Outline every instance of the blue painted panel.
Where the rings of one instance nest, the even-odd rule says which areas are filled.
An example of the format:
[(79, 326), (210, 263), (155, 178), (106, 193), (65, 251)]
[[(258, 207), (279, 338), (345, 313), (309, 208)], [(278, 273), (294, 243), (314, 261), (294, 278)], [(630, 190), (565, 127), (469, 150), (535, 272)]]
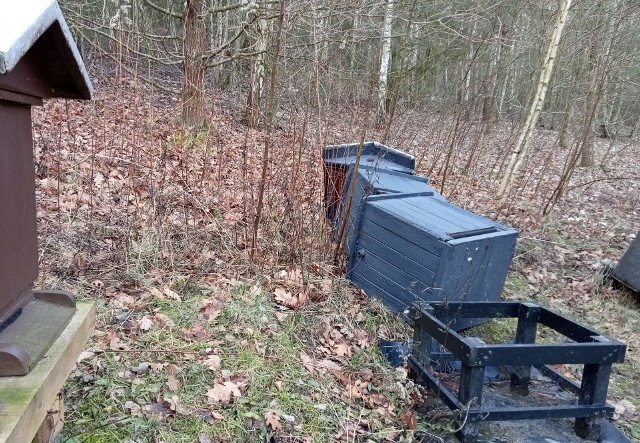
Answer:
[[(364, 165), (375, 163), (377, 166), (399, 171), (404, 173), (413, 174), (415, 166), (415, 160), (413, 156), (374, 141), (368, 141), (363, 144), (360, 163)], [(323, 161), (327, 164), (350, 164), (356, 161), (359, 143), (352, 143), (350, 144), (332, 145), (326, 147), (323, 151)]]
[(398, 172), (381, 169), (368, 166), (359, 166), (354, 185), (355, 164), (349, 166), (345, 182), (342, 201), (338, 208), (335, 218), (334, 231), (334, 239), (338, 237), (349, 200), (349, 196), (352, 195), (348, 221), (345, 232), (344, 247), (348, 255), (351, 251), (357, 234), (355, 230), (359, 216), (365, 201), (370, 195), (376, 195), (392, 193), (404, 193), (427, 195), (433, 195), (446, 202), (444, 198), (429, 186), (426, 178), (414, 176)]
[[(517, 232), (490, 220), (429, 196), (400, 194), (368, 196), (362, 211), (362, 218), (358, 225), (354, 250), (349, 265), (349, 277), (354, 276), (354, 283), (361, 286), (371, 281), (379, 291), (375, 294), (397, 312), (403, 311), (407, 306), (399, 307), (398, 303), (408, 303), (416, 297), (428, 301), (466, 301), (499, 300), (515, 246)], [(455, 319), (455, 329), (482, 323), (482, 319)], [(422, 274), (421, 269), (429, 272)]]
[(420, 299), (416, 293), (410, 291), (410, 289), (400, 285), (386, 273), (373, 268), (364, 263), (360, 263), (352, 269), (348, 277), (359, 287), (369, 284), (375, 285), (378, 289), (377, 293), (367, 295), (374, 295), (380, 298), (385, 304), (390, 305), (395, 312), (401, 312), (407, 309), (410, 304)]
[[(342, 203), (332, 207), (335, 236), (340, 230), (350, 193), (352, 195), (349, 217), (345, 226), (344, 246), (349, 256), (348, 277), (371, 296), (378, 297), (395, 312), (402, 315), (410, 303), (417, 299), (431, 301), (464, 301), (499, 300), (514, 250), (517, 232), (483, 217), (453, 205), (433, 189), (426, 178), (413, 176), (414, 161), (412, 156), (374, 142), (366, 142), (363, 147), (357, 174), (353, 175), (359, 144), (328, 146), (323, 153), (323, 159), (328, 168), (345, 166), (343, 193), (331, 198)], [(453, 327), (459, 328), (481, 323), (481, 319), (455, 319)]]
[(417, 297), (427, 292), (431, 287), (433, 280), (433, 275), (425, 274), (419, 277), (415, 277), (406, 272), (403, 268), (398, 267), (396, 263), (389, 262), (388, 257), (380, 257), (370, 250), (362, 247), (357, 252), (355, 267), (365, 264), (374, 269), (378, 270), (379, 272), (394, 276), (394, 281), (400, 286), (404, 288)]
[(416, 264), (422, 268), (427, 272), (434, 274), (437, 272), (440, 261), (440, 257), (422, 248), (402, 237), (368, 220), (363, 220), (360, 229), (360, 240), (365, 248), (376, 248), (376, 246), (370, 246), (364, 243), (374, 238), (377, 246), (385, 248), (385, 253), (394, 256), (397, 254)]
[[(381, 272), (362, 263), (349, 271), (349, 277), (353, 284), (366, 292), (368, 296), (378, 299), (393, 312), (396, 313), (407, 322), (411, 323), (412, 321), (406, 314), (411, 303), (421, 300), (438, 301), (448, 301), (447, 297), (442, 293), (437, 291), (431, 292), (424, 292), (419, 295), (399, 285), (391, 278), (387, 272)], [(483, 319), (467, 318), (452, 318), (448, 325), (453, 329), (457, 330), (476, 325), (483, 322)]]
[(434, 255), (441, 256), (445, 244), (433, 235), (425, 235), (425, 231), (419, 227), (408, 223), (393, 213), (385, 211), (375, 205), (369, 200), (365, 206), (365, 211), (362, 219), (370, 221), (403, 238)]
[(443, 240), (448, 241), (469, 231), (476, 231), (497, 230), (496, 224), (489, 220), (446, 202), (437, 199), (426, 197), (400, 197), (393, 199), (369, 202), (373, 205), (390, 214), (394, 214), (405, 223), (412, 225), (424, 232)]

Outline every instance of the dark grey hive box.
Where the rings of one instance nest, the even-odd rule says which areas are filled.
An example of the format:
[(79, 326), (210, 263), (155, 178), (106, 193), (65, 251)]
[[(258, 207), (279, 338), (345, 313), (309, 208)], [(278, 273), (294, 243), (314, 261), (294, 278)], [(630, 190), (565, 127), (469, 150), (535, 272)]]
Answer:
[[(338, 208), (343, 200), (345, 185), (350, 167), (356, 163), (358, 151), (360, 147), (359, 143), (332, 145), (325, 147), (323, 151), (324, 175), (324, 187), (325, 205), (329, 222), (335, 226)], [(382, 170), (396, 171), (402, 173), (412, 175), (414, 172), (415, 160), (413, 156), (374, 141), (363, 142), (359, 165), (370, 166)]]
[[(381, 299), (383, 303), (406, 319), (406, 311), (410, 304), (416, 301), (498, 301), (505, 281), (515, 247), (517, 231), (455, 206), (428, 193), (372, 195), (365, 200), (358, 222), (353, 228), (355, 237), (349, 256), (348, 275), (351, 281), (371, 296)], [(457, 319), (449, 327), (459, 329), (480, 323), (482, 319)]]
[(345, 196), (339, 207), (335, 218), (334, 231), (336, 236), (340, 228), (348, 199), (353, 186), (353, 194), (351, 206), (349, 213), (349, 221), (346, 228), (344, 245), (348, 255), (351, 250), (356, 236), (355, 227), (361, 211), (369, 195), (402, 194), (409, 194), (422, 193), (441, 200), (446, 201), (437, 191), (430, 186), (427, 178), (376, 167), (364, 165), (359, 166), (355, 184), (353, 185), (355, 166), (353, 163), (349, 167), (343, 191)]
[(616, 267), (613, 271), (612, 275), (619, 281), (640, 294), (640, 231), (634, 239)]

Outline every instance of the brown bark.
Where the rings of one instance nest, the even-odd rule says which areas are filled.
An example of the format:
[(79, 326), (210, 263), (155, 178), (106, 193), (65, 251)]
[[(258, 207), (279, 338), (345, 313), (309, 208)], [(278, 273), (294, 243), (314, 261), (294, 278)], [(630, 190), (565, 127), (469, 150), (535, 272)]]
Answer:
[(204, 85), (205, 63), (204, 58), (206, 42), (206, 31), (204, 19), (204, 0), (185, 0), (184, 25), (183, 68), (182, 101), (182, 121), (185, 126), (192, 127), (199, 125), (205, 120), (204, 103)]

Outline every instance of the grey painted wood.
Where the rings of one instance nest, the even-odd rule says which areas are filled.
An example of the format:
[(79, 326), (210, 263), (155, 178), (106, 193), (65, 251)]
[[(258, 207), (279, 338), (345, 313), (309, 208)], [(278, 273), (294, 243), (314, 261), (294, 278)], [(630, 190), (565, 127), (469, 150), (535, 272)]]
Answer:
[(377, 224), (369, 219), (364, 217), (359, 230), (360, 235), (375, 238), (379, 243), (392, 250), (395, 251), (435, 274), (438, 270), (441, 258), (437, 255), (420, 246), (419, 242), (413, 242)]
[[(419, 262), (404, 254), (402, 248), (398, 248), (380, 241), (374, 237), (367, 234), (361, 230), (358, 244), (359, 248), (365, 251), (369, 251), (379, 257), (383, 257), (387, 261), (391, 263), (396, 267), (403, 270), (413, 277), (422, 281), (428, 282), (433, 280), (435, 276), (435, 271), (424, 266)], [(419, 255), (413, 257), (417, 259), (423, 258)], [(437, 258), (428, 253), (424, 255), (427, 255), (437, 259)], [(397, 236), (396, 240), (403, 240)]]
[[(402, 313), (407, 309), (405, 304), (415, 300), (456, 302), (465, 301), (499, 301), (515, 247), (517, 232), (487, 219), (431, 197), (399, 194), (365, 197), (357, 227), (354, 231), (353, 249), (349, 265), (349, 276), (356, 285), (380, 299), (395, 312)], [(448, 320), (452, 327), (458, 329), (480, 323), (484, 319), (456, 317)], [(463, 234), (460, 238), (452, 238), (450, 232)]]
[[(400, 171), (412, 175), (415, 167), (415, 161), (414, 157), (401, 151), (374, 141), (368, 141), (363, 143), (360, 163), (365, 165), (374, 163), (378, 166)], [(350, 164), (355, 162), (360, 143), (351, 143), (349, 144), (331, 145), (326, 147), (323, 151), (323, 161), (328, 164)]]
[(640, 293), (640, 231), (634, 239), (616, 267), (613, 272), (613, 276), (618, 280), (627, 286)]

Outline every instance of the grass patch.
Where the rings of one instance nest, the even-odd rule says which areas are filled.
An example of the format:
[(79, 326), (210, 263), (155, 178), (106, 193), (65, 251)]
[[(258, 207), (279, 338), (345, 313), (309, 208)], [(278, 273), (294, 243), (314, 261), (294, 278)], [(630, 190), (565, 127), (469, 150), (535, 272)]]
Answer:
[[(326, 441), (341, 433), (356, 431), (365, 435), (382, 436), (403, 428), (398, 414), (411, 405), (406, 376), (389, 367), (376, 346), (379, 332), (391, 338), (409, 337), (408, 328), (373, 301), (353, 298), (352, 290), (342, 285), (324, 302), (309, 305), (295, 311), (284, 311), (275, 303), (270, 293), (247, 284), (232, 283), (225, 290), (209, 285), (185, 284), (174, 287), (181, 300), (140, 295), (143, 301), (119, 296), (130, 303), (123, 307), (112, 299), (100, 306), (103, 327), (98, 331), (93, 348), (70, 377), (66, 393), (68, 420), (62, 441), (84, 443), (123, 441), (126, 437), (135, 441), (192, 442), (200, 438), (218, 442), (261, 442), (275, 435), (287, 441)], [(219, 401), (209, 395), (213, 386), (236, 385), (237, 390), (228, 401)], [(222, 300), (218, 312), (207, 317), (207, 307), (212, 299)], [(308, 356), (310, 363), (303, 364), (300, 356)], [(218, 364), (210, 367), (212, 355)]]

